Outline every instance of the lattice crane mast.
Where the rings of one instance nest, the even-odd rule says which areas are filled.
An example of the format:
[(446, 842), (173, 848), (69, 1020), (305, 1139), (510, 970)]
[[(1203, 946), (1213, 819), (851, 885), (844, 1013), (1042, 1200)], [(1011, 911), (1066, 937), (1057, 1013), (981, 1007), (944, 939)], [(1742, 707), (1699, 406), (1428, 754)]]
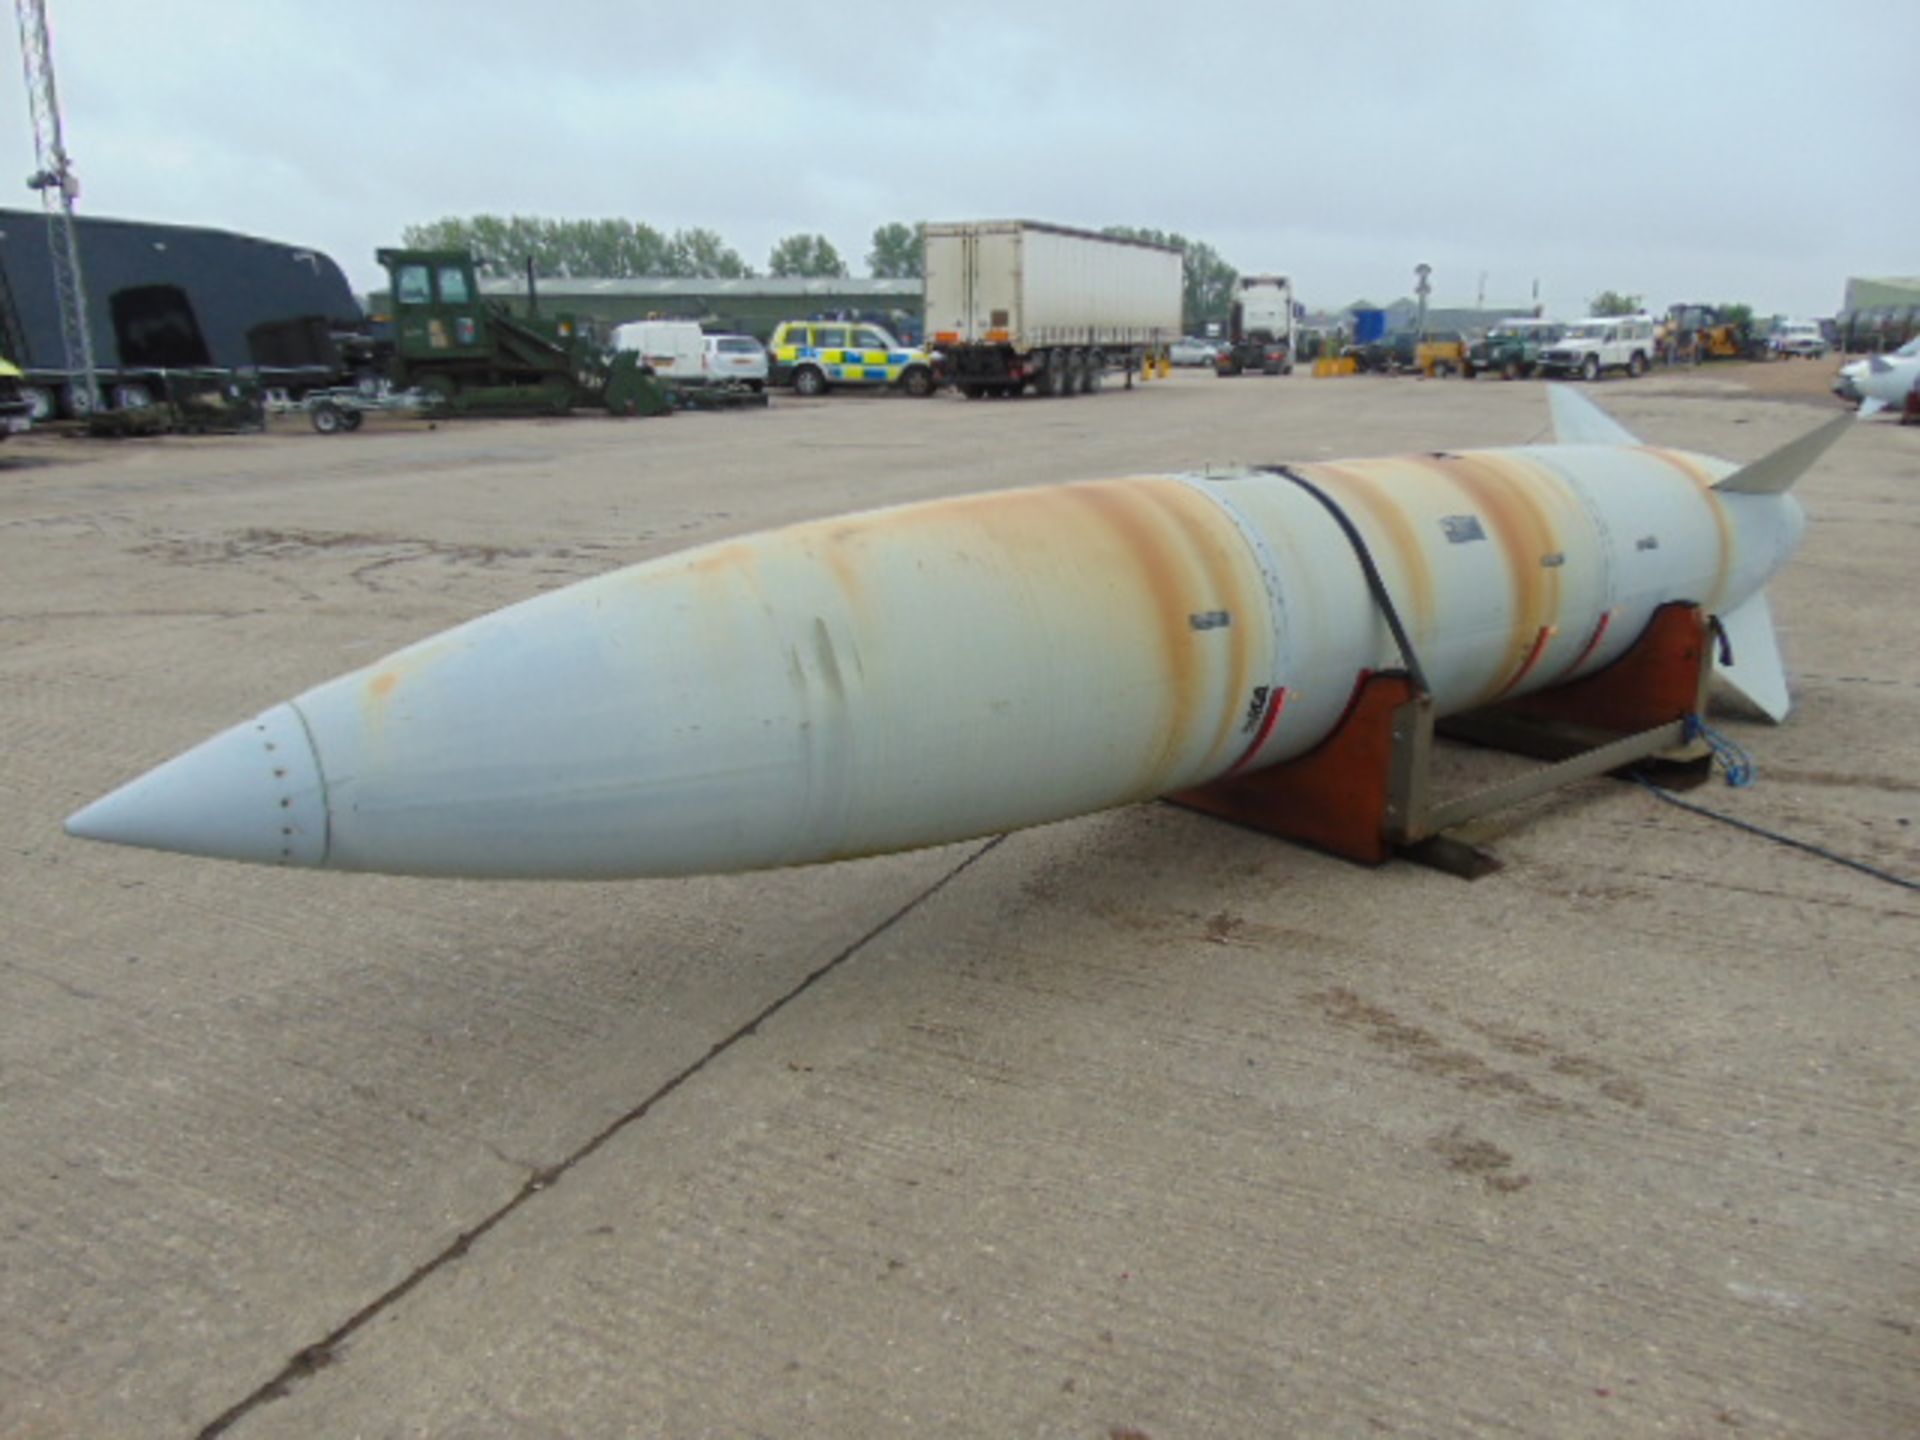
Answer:
[(55, 296), (60, 317), (68, 382), (67, 403), (71, 412), (92, 415), (99, 407), (99, 393), (74, 216), (79, 185), (65, 147), (55, 82), (45, 0), (16, 0), (25, 82), (33, 126), (37, 168), (26, 183), (40, 192), (47, 217)]

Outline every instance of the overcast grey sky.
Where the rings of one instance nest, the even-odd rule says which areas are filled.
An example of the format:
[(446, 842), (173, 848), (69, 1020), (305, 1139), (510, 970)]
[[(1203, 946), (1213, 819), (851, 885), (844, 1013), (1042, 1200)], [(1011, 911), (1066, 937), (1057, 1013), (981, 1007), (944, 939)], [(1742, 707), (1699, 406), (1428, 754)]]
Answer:
[[(1175, 230), (1209, 243), (1240, 270), (1290, 272), (1309, 306), (1407, 294), (1416, 262), (1434, 266), (1435, 304), (1498, 304), (1526, 303), (1536, 279), (1551, 313), (1575, 315), (1603, 288), (1637, 293), (1658, 309), (1673, 300), (1746, 301), (1764, 313), (1833, 314), (1847, 275), (1920, 273), (1920, 199), (1911, 57), (1920, 51), (1920, 6), (1776, 0), (1409, 0), (1405, 3), (1000, 3), (648, 4), (595, 0), (49, 0), (62, 104), (86, 214), (214, 225), (327, 250), (362, 291), (380, 279), (372, 254), (410, 223), (482, 212), (641, 219), (660, 229), (711, 226), (763, 272), (774, 240), (793, 231), (824, 232), (860, 274), (874, 227), (892, 220), (1022, 217), (1093, 227), (1119, 222)], [(0, 109), (0, 144), (16, 176), (33, 166), (26, 105), (17, 83)], [(37, 204), (23, 187), (4, 204)]]

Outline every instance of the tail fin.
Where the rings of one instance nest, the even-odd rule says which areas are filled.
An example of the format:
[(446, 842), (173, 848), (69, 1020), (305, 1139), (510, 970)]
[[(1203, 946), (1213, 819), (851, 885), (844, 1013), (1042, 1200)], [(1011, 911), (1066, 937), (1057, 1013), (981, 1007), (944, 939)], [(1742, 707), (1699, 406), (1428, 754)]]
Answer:
[(1855, 414), (1842, 414), (1718, 481), (1713, 488), (1723, 493), (1748, 494), (1782, 494), (1824, 454), (1856, 420)]
[(1756, 592), (1730, 613), (1718, 617), (1731, 655), (1731, 663), (1717, 666), (1715, 676), (1775, 723), (1785, 719), (1791, 703), (1783, 664), (1765, 590)]
[(1556, 441), (1561, 444), (1640, 445), (1641, 441), (1589, 399), (1569, 386), (1556, 384), (1549, 387), (1549, 398)]

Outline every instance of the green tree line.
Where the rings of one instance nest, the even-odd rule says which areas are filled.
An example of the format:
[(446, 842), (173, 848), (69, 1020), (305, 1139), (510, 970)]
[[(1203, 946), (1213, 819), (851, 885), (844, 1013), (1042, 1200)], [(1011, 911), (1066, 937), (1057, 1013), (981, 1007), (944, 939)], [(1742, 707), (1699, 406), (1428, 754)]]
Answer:
[[(447, 218), (403, 228), (402, 239), (407, 248), (466, 250), (473, 254), (482, 275), (519, 275), (531, 258), (536, 276), (544, 278), (752, 278), (758, 273), (712, 229), (692, 228), (665, 233), (643, 222), (615, 218), (568, 220), (522, 216), (477, 215)], [(1110, 226), (1102, 233), (1174, 246), (1184, 254), (1184, 307), (1189, 327), (1226, 319), (1237, 272), (1208, 245), (1171, 232), (1132, 226)], [(873, 278), (915, 278), (925, 275), (925, 224), (891, 222), (875, 228), (865, 262)], [(846, 261), (823, 234), (794, 233), (778, 240), (767, 257), (766, 274), (777, 277), (840, 278), (850, 274)]]

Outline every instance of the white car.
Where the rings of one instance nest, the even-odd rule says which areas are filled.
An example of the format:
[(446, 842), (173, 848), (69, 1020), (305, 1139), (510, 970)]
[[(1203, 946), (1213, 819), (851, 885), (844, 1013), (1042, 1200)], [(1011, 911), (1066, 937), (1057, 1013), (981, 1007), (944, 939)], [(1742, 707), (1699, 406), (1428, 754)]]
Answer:
[(1184, 337), (1173, 342), (1168, 348), (1168, 358), (1173, 365), (1201, 367), (1213, 365), (1221, 347), (1215, 341), (1194, 337)]
[(705, 336), (702, 364), (705, 377), (714, 382), (739, 382), (756, 391), (764, 390), (768, 380), (769, 364), (767, 351), (759, 341), (749, 336), (733, 334), (719, 334)]
[(1811, 321), (1788, 321), (1777, 328), (1769, 338), (1769, 346), (1775, 354), (1784, 357), (1822, 358), (1827, 352), (1829, 346), (1819, 325)]
[(1569, 323), (1560, 339), (1540, 351), (1537, 369), (1542, 376), (1574, 375), (1593, 382), (1606, 370), (1621, 370), (1636, 377), (1647, 371), (1655, 350), (1655, 322), (1649, 314), (1612, 317), (1596, 317)]

